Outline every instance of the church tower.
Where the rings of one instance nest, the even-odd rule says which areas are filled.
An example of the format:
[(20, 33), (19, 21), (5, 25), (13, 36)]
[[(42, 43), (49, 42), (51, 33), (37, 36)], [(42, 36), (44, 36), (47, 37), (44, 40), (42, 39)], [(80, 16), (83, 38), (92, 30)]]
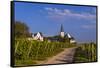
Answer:
[(64, 31), (62, 23), (61, 25), (60, 36), (63, 37), (64, 37)]

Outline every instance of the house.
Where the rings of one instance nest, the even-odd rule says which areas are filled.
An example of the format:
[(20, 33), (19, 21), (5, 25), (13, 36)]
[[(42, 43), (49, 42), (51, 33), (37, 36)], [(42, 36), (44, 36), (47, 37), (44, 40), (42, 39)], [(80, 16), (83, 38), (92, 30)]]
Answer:
[(36, 40), (43, 41), (44, 39), (43, 34), (40, 32), (36, 33), (33, 34), (32, 32), (31, 37), (28, 38), (28, 40)]
[(39, 33), (32, 34), (32, 38), (35, 40), (38, 40), (43, 41), (44, 39), (43, 34), (41, 32), (37, 32)]
[(67, 35), (70, 40), (70, 43), (76, 43), (75, 38), (74, 40), (74, 36), (73, 38), (69, 33)]

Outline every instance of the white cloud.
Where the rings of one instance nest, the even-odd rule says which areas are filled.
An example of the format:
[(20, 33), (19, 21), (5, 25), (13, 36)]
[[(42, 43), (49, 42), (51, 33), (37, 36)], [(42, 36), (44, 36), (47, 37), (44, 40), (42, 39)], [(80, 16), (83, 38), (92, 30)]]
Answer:
[(46, 7), (45, 10), (47, 10), (52, 11), (53, 9), (54, 8), (50, 8)]
[(86, 20), (95, 20), (96, 16), (96, 15), (91, 14), (87, 13), (83, 12), (85, 13), (77, 13), (73, 12), (68, 9), (64, 9), (52, 8), (45, 8), (45, 10), (46, 10), (48, 15), (47, 16), (53, 19), (55, 19), (65, 21), (65, 18), (67, 21), (67, 18), (71, 20), (75, 19), (74, 20), (76, 19), (77, 21), (78, 19), (81, 20), (79, 19)]
[(96, 25), (83, 25), (82, 28), (88, 29), (92, 29), (96, 28)]

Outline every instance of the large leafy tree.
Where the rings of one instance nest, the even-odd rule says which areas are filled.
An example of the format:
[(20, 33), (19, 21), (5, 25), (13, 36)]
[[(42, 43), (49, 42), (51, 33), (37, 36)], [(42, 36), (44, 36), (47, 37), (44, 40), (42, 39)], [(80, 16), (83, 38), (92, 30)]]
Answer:
[(24, 38), (29, 36), (30, 35), (28, 26), (24, 23), (19, 21), (17, 21), (13, 24), (15, 24), (15, 37), (18, 38)]

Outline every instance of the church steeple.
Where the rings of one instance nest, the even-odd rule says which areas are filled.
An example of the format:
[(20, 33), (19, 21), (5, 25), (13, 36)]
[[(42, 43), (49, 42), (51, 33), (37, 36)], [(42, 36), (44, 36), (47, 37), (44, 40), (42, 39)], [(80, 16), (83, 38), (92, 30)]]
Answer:
[(63, 25), (61, 23), (61, 31), (59, 32), (64, 32)]
[(63, 37), (64, 37), (64, 31), (62, 23), (61, 25), (60, 36)]

